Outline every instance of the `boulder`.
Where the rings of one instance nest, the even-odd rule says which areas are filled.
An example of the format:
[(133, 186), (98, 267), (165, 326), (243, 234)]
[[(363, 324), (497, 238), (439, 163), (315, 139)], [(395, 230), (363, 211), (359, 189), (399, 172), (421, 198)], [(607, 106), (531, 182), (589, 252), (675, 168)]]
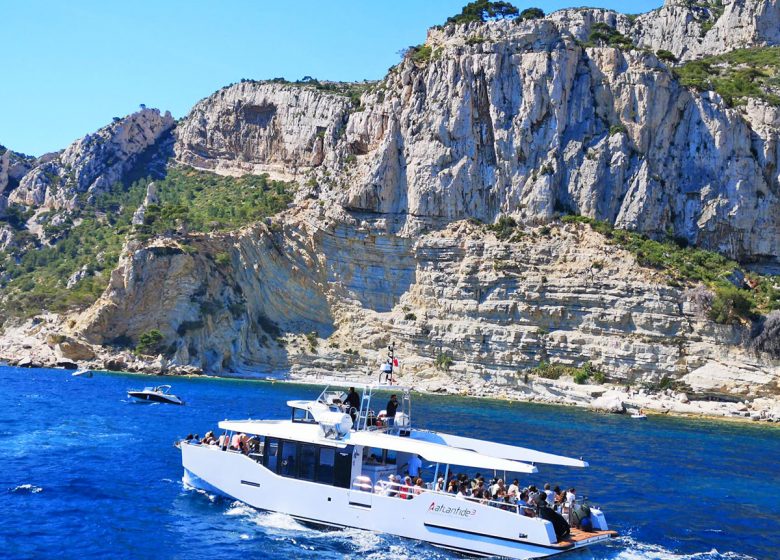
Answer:
[(626, 407), (620, 395), (615, 393), (609, 393), (592, 401), (590, 405), (593, 409), (609, 413), (621, 414), (626, 412)]
[(89, 360), (95, 358), (95, 354), (91, 347), (88, 345), (78, 341), (70, 339), (66, 339), (55, 346), (55, 353), (63, 358), (67, 360), (74, 360), (78, 361), (85, 360)]

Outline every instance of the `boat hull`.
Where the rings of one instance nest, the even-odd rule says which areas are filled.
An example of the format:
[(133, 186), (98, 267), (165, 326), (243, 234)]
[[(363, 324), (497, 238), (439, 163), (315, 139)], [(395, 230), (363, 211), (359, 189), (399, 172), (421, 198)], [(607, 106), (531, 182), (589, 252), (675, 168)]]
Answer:
[(178, 405), (182, 405), (184, 403), (179, 399), (170, 395), (162, 395), (149, 392), (137, 391), (131, 391), (127, 393), (129, 398), (133, 398), (136, 402), (149, 403), (162, 403)]
[(306, 523), (338, 527), (356, 528), (414, 539), (463, 553), (481, 556), (497, 556), (518, 559), (542, 558), (586, 546), (611, 537), (611, 531), (576, 542), (560, 544), (538, 544), (555, 542), (551, 524), (540, 519), (521, 516), (515, 513), (437, 493), (424, 492), (408, 500), (285, 477), (270, 471), (248, 456), (210, 446), (181, 444), (185, 482), (202, 489), (227, 496), (259, 509), (288, 514)]

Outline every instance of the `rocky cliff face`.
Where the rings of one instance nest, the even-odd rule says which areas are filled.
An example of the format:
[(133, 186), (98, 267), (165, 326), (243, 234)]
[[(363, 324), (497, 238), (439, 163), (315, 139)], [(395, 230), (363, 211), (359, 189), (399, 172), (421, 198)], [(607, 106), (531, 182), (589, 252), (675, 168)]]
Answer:
[(170, 113), (161, 114), (157, 109), (143, 109), (138, 112), (117, 121), (75, 142), (55, 157), (42, 162), (23, 176), (18, 187), (9, 195), (9, 202), (44, 209), (74, 209), (77, 205), (77, 194), (104, 191), (121, 178), (133, 165), (142, 153), (159, 141), (161, 137), (173, 127), (174, 123)]
[(638, 46), (654, 51), (661, 49), (670, 51), (681, 60), (689, 60), (705, 55), (715, 55), (740, 48), (780, 44), (780, 3), (776, 0), (704, 0), (700, 1), (682, 0), (667, 0), (662, 8), (641, 15), (632, 23), (624, 23), (620, 29), (633, 38)]
[[(74, 330), (97, 344), (159, 328), (169, 345), (172, 363), (193, 365), (210, 371), (257, 369), (359, 366), (351, 352), (356, 352), (373, 364), (378, 350), (395, 340), (405, 358), (405, 374), (421, 380), (439, 375), (434, 365), (437, 355), (446, 354), (455, 360), (449, 374), (455, 386), (468, 386), (480, 379), (518, 388), (528, 381), (524, 372), (543, 361), (580, 366), (586, 358), (616, 382), (655, 382), (666, 375), (708, 390), (727, 390), (751, 397), (776, 393), (780, 362), (747, 352), (740, 343), (749, 333), (744, 327), (716, 325), (702, 318), (681, 289), (668, 286), (660, 273), (641, 267), (630, 253), (605, 247), (604, 237), (574, 223), (546, 231), (532, 228), (520, 242), (500, 241), (482, 227), (463, 221), (413, 240), (387, 233), (385, 222), (325, 223), (302, 211), (286, 218), (284, 228), (259, 226), (222, 238), (199, 242), (195, 256), (171, 245), (133, 249), (112, 276), (111, 285), (99, 302), (81, 318)], [(219, 267), (203, 254), (228, 251), (231, 265)], [(329, 340), (318, 344), (302, 334)], [(291, 343), (276, 340), (284, 332)], [(712, 370), (717, 376), (700, 374)]]
[(177, 129), (176, 157), (180, 162), (199, 168), (234, 174), (269, 172), (274, 178), (289, 179), (331, 160), (339, 131), (343, 129), (351, 104), (346, 97), (324, 94), (309, 87), (250, 82), (244, 82), (223, 89), (197, 104)]
[(605, 47), (582, 48), (567, 30), (576, 14), (587, 14), (588, 26), (599, 19), (616, 25), (623, 20), (604, 11), (582, 11), (520, 24), (505, 21), (431, 30), (427, 43), (434, 54), (422, 64), (408, 57), (377, 88), (362, 97), (363, 110), (349, 113), (347, 100), (306, 88), (247, 83), (231, 87), (200, 103), (179, 130), (176, 151), (181, 162), (214, 169), (315, 170), (322, 197), (354, 211), (406, 216), (400, 231), (412, 235), (424, 226), (470, 217), (491, 223), (505, 213), (532, 223), (546, 221), (563, 211), (579, 213), (660, 238), (669, 234), (741, 260), (775, 262), (780, 251), (780, 198), (778, 138), (774, 108), (755, 102), (742, 111), (729, 109), (717, 95), (699, 95), (682, 88), (665, 65), (648, 53)]
[[(557, 223), (559, 215), (572, 212), (657, 237), (673, 236), (746, 262), (780, 265), (780, 110), (757, 99), (732, 109), (715, 93), (696, 93), (681, 86), (668, 66), (647, 50), (584, 45), (596, 23), (607, 24), (646, 48), (671, 50), (683, 59), (749, 44), (776, 43), (776, 0), (713, 3), (672, 3), (635, 19), (605, 10), (563, 10), (545, 19), (521, 22), (504, 21), (431, 29), (424, 49), (413, 51), (355, 105), (348, 98), (303, 85), (246, 82), (225, 88), (199, 103), (175, 129), (175, 156), (178, 163), (229, 174), (266, 172), (302, 183), (294, 207), (272, 220), (230, 234), (169, 237), (129, 245), (99, 302), (75, 319), (65, 333), (95, 345), (132, 344), (154, 328), (163, 334), (165, 360), (214, 372), (261, 368), (326, 369), (374, 367), (378, 348), (399, 341), (408, 375), (442, 381), (434, 361), (444, 354), (455, 360), (445, 381), (461, 387), (491, 381), (518, 388), (525, 383), (525, 371), (543, 362), (577, 365), (590, 361), (617, 382), (658, 381), (666, 375), (706, 390), (726, 390), (753, 396), (777, 394), (780, 364), (769, 356), (749, 353), (742, 343), (750, 335), (747, 325), (722, 326), (702, 318), (683, 292), (587, 227)], [(119, 161), (104, 158), (100, 142), (89, 138), (27, 174), (11, 196), (30, 205), (70, 205), (75, 193), (98, 190), (172, 126), (168, 118), (145, 112), (138, 142), (123, 142), (119, 122), (97, 133), (106, 144), (123, 146)], [(493, 223), (503, 216), (512, 216), (522, 225), (512, 240), (499, 240), (479, 223)]]

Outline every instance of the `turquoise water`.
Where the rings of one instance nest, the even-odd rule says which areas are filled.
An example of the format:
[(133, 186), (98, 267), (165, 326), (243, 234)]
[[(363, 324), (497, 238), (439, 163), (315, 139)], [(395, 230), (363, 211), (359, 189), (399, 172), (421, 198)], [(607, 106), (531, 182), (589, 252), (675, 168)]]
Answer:
[[(354, 530), (321, 532), (300, 525), (287, 516), (254, 510), (242, 504), (182, 487), (179, 452), (171, 444), (189, 432), (203, 434), (223, 418), (287, 417), (286, 399), (315, 397), (319, 388), (277, 383), (196, 378), (156, 378), (97, 373), (93, 379), (72, 378), (69, 371), (0, 368), (0, 558), (291, 558), (446, 559), (454, 556), (421, 543)], [(610, 544), (563, 558), (656, 559), (779, 559), (780, 513), (780, 428), (655, 417), (642, 421), (567, 408), (434, 396), (416, 396), (413, 402), (413, 418), (418, 425), (586, 458), (592, 467), (583, 470), (540, 467), (540, 473), (521, 482), (572, 485), (605, 510), (609, 523), (623, 535)], [(184, 407), (128, 403), (126, 389), (168, 382), (187, 403)]]

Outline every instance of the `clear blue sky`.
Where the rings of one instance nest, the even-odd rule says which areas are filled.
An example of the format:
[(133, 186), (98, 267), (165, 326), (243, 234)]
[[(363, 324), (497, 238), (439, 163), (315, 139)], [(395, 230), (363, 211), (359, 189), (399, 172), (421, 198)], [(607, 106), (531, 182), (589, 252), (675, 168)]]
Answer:
[[(308, 75), (321, 79), (344, 80), (380, 79), (399, 59), (398, 50), (424, 41), (427, 28), (460, 11), (466, 0), (299, 0), (295, 2), (256, 0), (134, 0), (130, 2), (108, 0), (0, 0), (0, 50), (3, 54), (0, 77), (0, 144), (34, 156), (66, 147), (72, 141), (110, 122), (112, 118), (134, 112), (140, 103), (172, 112), (176, 118), (185, 115), (194, 103), (223, 86), (243, 78), (264, 79), (282, 76), (292, 80)], [(660, 7), (663, 0), (586, 0), (590, 5), (637, 13)], [(520, 9), (536, 5), (547, 11), (582, 4), (582, 0), (515, 0)]]

